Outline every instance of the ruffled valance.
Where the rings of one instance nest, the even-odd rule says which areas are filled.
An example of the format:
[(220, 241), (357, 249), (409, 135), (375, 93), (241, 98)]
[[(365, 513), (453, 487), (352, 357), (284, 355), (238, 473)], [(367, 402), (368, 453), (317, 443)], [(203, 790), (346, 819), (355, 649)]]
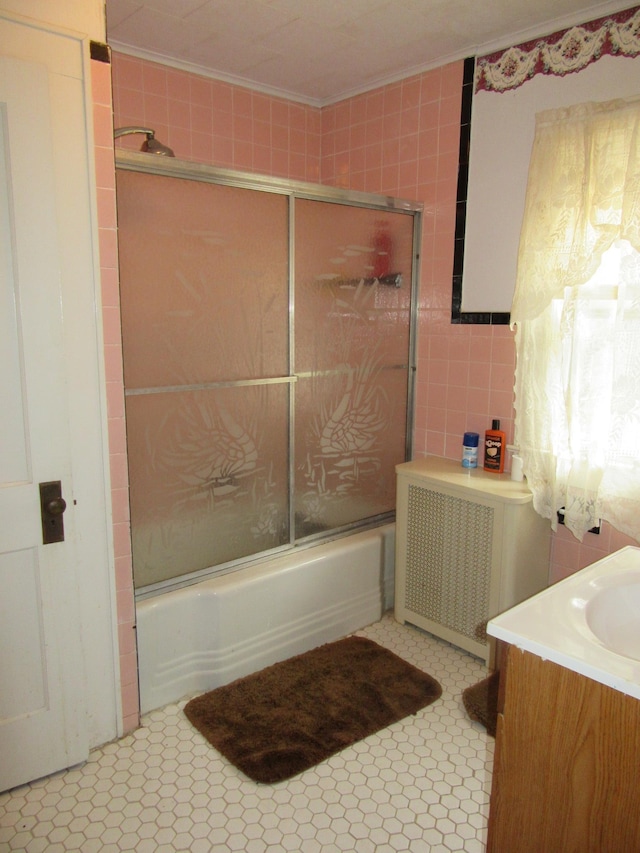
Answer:
[(476, 65), (476, 90), (502, 92), (517, 88), (537, 74), (549, 74), (559, 76), (578, 71), (605, 55), (614, 55), (631, 57), (640, 56), (640, 6), (630, 9), (532, 41), (511, 47), (506, 50), (479, 58)]

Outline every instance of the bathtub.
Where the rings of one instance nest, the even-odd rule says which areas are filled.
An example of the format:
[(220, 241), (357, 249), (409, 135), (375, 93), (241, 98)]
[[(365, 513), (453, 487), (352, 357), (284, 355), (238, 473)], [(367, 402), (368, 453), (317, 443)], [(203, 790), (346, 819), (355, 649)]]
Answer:
[(141, 712), (145, 713), (190, 695), (218, 687), (271, 664), (342, 637), (378, 620), (383, 612), (393, 606), (395, 524), (388, 525), (274, 558), (237, 571), (137, 603), (137, 632)]

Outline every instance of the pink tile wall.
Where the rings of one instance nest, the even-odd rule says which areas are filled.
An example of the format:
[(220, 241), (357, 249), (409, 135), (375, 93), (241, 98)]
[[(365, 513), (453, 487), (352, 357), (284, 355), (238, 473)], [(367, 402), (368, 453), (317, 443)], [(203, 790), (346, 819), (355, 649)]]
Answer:
[[(510, 443), (513, 438), (513, 383), (515, 356), (512, 332), (504, 326), (452, 325), (450, 321), (461, 96), (463, 63), (457, 62), (357, 96), (319, 110), (116, 53), (112, 57), (115, 127), (142, 124), (155, 128), (158, 138), (172, 147), (179, 158), (296, 180), (305, 180), (421, 201), (424, 205), (419, 303), (417, 398), (414, 432), (414, 454), (459, 458), (464, 430), (483, 431), (498, 417)], [(562, 528), (553, 539), (550, 578), (553, 582), (631, 541), (605, 525), (601, 536), (587, 534), (582, 545)], [(139, 149), (141, 136), (128, 137), (122, 144)], [(122, 388), (113, 390), (116, 411)], [(115, 414), (116, 438), (120, 435), (120, 416)], [(117, 306), (107, 306), (114, 309), (113, 322), (118, 325)]]
[[(198, 162), (212, 163), (216, 166), (297, 180), (318, 182), (320, 173), (320, 109), (269, 96), (237, 86), (205, 78), (157, 64), (114, 53), (112, 57), (115, 127), (141, 125), (153, 128), (158, 139), (171, 147), (178, 158)], [(117, 144), (138, 150), (145, 137), (135, 135), (122, 138)]]
[(93, 60), (91, 66), (100, 260), (109, 447), (112, 496), (113, 532), (115, 564), (123, 726), (124, 732), (132, 731), (139, 724), (139, 707), (132, 567), (129, 522), (128, 481), (126, 450), (118, 268), (111, 84), (110, 65)]
[(605, 522), (602, 526), (600, 535), (586, 533), (582, 544), (565, 527), (559, 527), (552, 540), (552, 552), (550, 566), (550, 582), (554, 583), (564, 578), (623, 547), (629, 545), (639, 545), (634, 539), (621, 533)]

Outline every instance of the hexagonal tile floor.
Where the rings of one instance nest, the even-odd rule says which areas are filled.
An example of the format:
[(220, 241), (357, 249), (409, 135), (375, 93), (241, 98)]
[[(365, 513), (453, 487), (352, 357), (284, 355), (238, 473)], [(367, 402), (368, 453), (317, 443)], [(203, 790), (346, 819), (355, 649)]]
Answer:
[(178, 853), (223, 853), (234, 850), (249, 853), (393, 853), (406, 850), (415, 853), (480, 853), (484, 851), (494, 743), (481, 726), (467, 719), (461, 700), (462, 691), (487, 675), (482, 661), (414, 627), (399, 625), (390, 614), (360, 632), (439, 679), (444, 693), (435, 704), (356, 744), (289, 781), (272, 786), (259, 785), (247, 779), (212, 748), (181, 713), (187, 699), (146, 715), (136, 732), (92, 752), (86, 764), (0, 794), (0, 850), (28, 853), (95, 853)]

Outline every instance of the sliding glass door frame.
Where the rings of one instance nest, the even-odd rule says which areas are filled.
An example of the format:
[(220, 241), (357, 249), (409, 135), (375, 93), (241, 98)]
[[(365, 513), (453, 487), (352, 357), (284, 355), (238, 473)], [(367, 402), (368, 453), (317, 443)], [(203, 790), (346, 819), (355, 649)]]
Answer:
[[(392, 521), (396, 514), (392, 511), (369, 517), (363, 521), (355, 521), (325, 532), (313, 533), (296, 539), (295, 462), (295, 385), (303, 376), (297, 372), (295, 360), (295, 263), (296, 259), (295, 208), (297, 201), (302, 199), (352, 207), (360, 207), (385, 212), (404, 213), (412, 217), (412, 269), (411, 273), (407, 365), (394, 365), (407, 371), (405, 460), (412, 456), (416, 360), (417, 297), (419, 284), (422, 225), (422, 205), (414, 202), (378, 195), (313, 184), (266, 177), (163, 157), (157, 157), (121, 150), (116, 150), (116, 165), (118, 169), (281, 194), (288, 197), (289, 256), (288, 283), (288, 374), (275, 377), (234, 380), (206, 383), (206, 389), (270, 384), (288, 386), (289, 424), (289, 458), (288, 463), (289, 497), (289, 543), (265, 552), (231, 561), (223, 565), (190, 573), (143, 587), (136, 595), (140, 599), (195, 582), (209, 575), (229, 573), (240, 567), (292, 549), (307, 546)], [(126, 395), (143, 394), (144, 390), (125, 390)]]

